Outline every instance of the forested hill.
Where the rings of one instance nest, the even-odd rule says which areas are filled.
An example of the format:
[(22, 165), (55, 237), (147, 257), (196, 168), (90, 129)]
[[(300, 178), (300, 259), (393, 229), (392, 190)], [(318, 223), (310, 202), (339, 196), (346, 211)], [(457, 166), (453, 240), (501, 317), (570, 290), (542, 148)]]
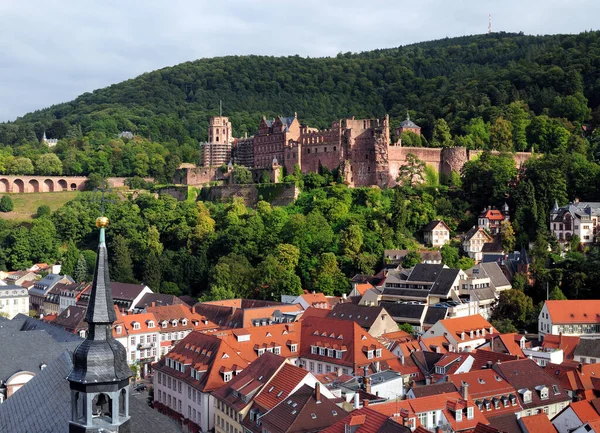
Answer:
[(586, 32), (575, 35), (530, 36), (500, 33), (453, 38), (370, 52), (338, 54), (335, 58), (240, 56), (203, 59), (155, 71), (109, 87), (84, 94), (72, 101), (28, 114), (14, 122), (0, 125), (0, 143), (12, 146), (40, 136), (45, 128), (49, 138), (64, 138), (70, 127), (76, 126), (85, 135), (93, 132), (111, 137), (123, 130), (130, 130), (154, 141), (191, 146), (206, 138), (207, 118), (218, 113), (219, 100), (223, 101), (224, 113), (232, 119), (235, 134), (254, 133), (259, 117), (297, 112), (302, 122), (324, 128), (334, 119), (352, 115), (374, 117), (389, 113), (394, 122), (400, 121), (408, 110), (430, 139), (435, 118), (445, 118), (453, 135), (464, 134), (469, 120), (480, 117), (487, 123), (502, 115), (511, 102), (523, 101), (531, 115), (542, 115), (565, 119), (576, 126), (585, 122), (600, 123), (600, 32)]

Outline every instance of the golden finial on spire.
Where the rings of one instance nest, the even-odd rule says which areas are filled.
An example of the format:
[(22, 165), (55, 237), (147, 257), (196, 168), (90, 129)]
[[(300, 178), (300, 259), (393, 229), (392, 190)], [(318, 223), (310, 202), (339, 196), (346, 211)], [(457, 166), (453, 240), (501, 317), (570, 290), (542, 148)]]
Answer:
[(103, 228), (107, 227), (109, 223), (109, 219), (105, 216), (101, 216), (96, 219), (96, 226), (99, 228)]

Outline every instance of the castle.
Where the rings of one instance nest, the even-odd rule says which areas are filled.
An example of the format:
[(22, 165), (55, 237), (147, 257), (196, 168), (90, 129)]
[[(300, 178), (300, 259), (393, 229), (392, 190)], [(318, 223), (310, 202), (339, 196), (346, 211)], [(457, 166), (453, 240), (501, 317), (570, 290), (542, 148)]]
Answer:
[[(240, 139), (232, 138), (229, 118), (221, 116), (211, 119), (209, 129), (209, 143), (202, 144), (202, 167), (181, 169), (176, 178), (177, 183), (200, 184), (222, 178), (213, 168), (229, 163), (248, 167), (257, 173), (267, 170), (273, 171), (284, 166), (286, 173), (292, 173), (297, 165), (303, 173), (318, 172), (323, 168), (331, 170), (339, 169), (345, 184), (353, 187), (374, 186), (386, 187), (395, 185), (400, 167), (406, 164), (408, 155), (412, 154), (433, 168), (440, 174), (448, 176), (454, 171), (459, 173), (465, 163), (480, 154), (482, 150), (470, 150), (461, 147), (445, 148), (403, 147), (399, 138), (404, 131), (420, 135), (420, 127), (407, 117), (394, 132), (395, 142), (390, 135), (389, 116), (373, 119), (357, 119), (353, 117), (334, 121), (329, 129), (320, 130), (301, 124), (295, 112), (293, 116), (279, 116), (274, 119), (264, 118), (260, 121), (256, 135)], [(515, 162), (518, 167), (532, 156), (530, 152), (515, 153)]]

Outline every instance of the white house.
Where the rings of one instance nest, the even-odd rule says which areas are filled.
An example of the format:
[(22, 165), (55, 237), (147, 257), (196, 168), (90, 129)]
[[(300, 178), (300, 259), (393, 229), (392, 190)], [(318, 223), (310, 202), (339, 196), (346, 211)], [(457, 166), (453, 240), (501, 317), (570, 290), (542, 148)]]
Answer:
[(481, 227), (474, 227), (465, 234), (462, 246), (464, 251), (468, 254), (468, 256), (478, 262), (482, 260), (483, 256), (483, 251), (484, 244), (493, 242), (493, 238)]
[(584, 338), (600, 338), (600, 300), (548, 300), (545, 303), (538, 317), (538, 331), (541, 338), (547, 334), (573, 336), (580, 336)]
[(439, 220), (432, 221), (423, 228), (423, 232), (425, 244), (434, 247), (440, 247), (444, 245), (449, 242), (450, 238), (450, 229), (443, 221)]
[(0, 288), (0, 313), (10, 319), (11, 319), (18, 314), (23, 314), (28, 315), (29, 309), (29, 294), (27, 289), (17, 285), (2, 285)]
[(582, 202), (576, 201), (559, 208), (556, 201), (550, 215), (550, 229), (553, 235), (561, 242), (567, 242), (571, 240), (573, 236), (578, 236), (582, 244), (590, 244), (594, 242), (595, 238), (595, 233), (598, 226), (598, 220), (600, 217), (600, 203), (594, 202)]

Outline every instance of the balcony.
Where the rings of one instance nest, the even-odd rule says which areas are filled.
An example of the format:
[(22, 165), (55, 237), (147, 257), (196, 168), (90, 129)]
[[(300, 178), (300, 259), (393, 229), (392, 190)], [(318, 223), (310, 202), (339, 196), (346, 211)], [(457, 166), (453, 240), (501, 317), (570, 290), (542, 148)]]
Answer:
[(153, 343), (141, 343), (137, 345), (138, 350), (151, 349), (153, 347)]

